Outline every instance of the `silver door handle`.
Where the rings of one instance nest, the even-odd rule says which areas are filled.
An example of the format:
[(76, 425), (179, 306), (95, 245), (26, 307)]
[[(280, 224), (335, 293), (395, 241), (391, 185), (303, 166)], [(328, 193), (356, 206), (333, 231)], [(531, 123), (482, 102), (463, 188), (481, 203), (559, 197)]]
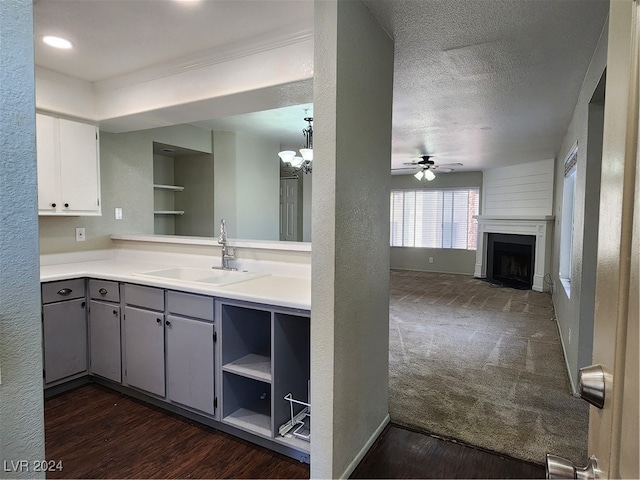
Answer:
[(546, 478), (559, 480), (564, 479), (578, 479), (593, 480), (601, 478), (600, 476), (601, 472), (597, 467), (597, 460), (595, 456), (592, 456), (585, 467), (577, 467), (570, 461), (561, 457), (549, 454), (546, 454)]
[(601, 365), (591, 365), (593, 366), (584, 367), (579, 370), (579, 390), (581, 398), (598, 408), (602, 410), (605, 400), (605, 376), (603, 368)]

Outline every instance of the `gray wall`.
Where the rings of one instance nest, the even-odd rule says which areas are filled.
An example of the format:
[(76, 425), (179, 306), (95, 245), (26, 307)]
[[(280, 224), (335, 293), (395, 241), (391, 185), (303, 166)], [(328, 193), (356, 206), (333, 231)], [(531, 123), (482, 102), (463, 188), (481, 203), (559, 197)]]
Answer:
[(226, 219), (228, 236), (234, 238), (270, 240), (279, 240), (279, 208), (280, 160), (277, 154), (279, 150), (278, 143), (253, 135), (241, 132), (224, 132), (214, 131), (214, 213), (216, 233), (221, 219)]
[(37, 216), (37, 171), (36, 167), (32, 0), (1, 0), (0, 5), (0, 84), (0, 102), (2, 106), (0, 124), (0, 177), (3, 183), (0, 192), (0, 310), (0, 459), (9, 463), (9, 469), (4, 466), (0, 471), (1, 478), (45, 478), (43, 473), (13, 471), (10, 461), (27, 460), (32, 466), (34, 461), (45, 459), (43, 414), (42, 351)]
[[(556, 160), (555, 209), (554, 249), (551, 269), (554, 283), (553, 300), (570, 377), (575, 390), (577, 383), (578, 368), (591, 363), (595, 294), (595, 277), (597, 246), (602, 140), (602, 106), (589, 104), (601, 78), (606, 65), (608, 23), (606, 23), (585, 78), (572, 118)], [(562, 196), (564, 177), (564, 160), (577, 140), (578, 152), (574, 215), (574, 226), (571, 291), (569, 297), (559, 279), (560, 238), (562, 214)]]
[[(469, 274), (474, 274), (476, 256), (476, 250), (433, 249), (406, 247), (391, 247), (390, 258), (391, 268), (411, 270)], [(391, 175), (391, 189), (452, 188), (458, 188), (477, 187), (482, 190), (482, 172), (454, 172), (445, 174), (438, 174), (432, 182), (417, 181), (413, 175)], [(433, 263), (429, 263), (429, 258), (433, 258)]]
[(242, 132), (238, 132), (236, 136), (237, 143), (236, 150), (237, 157), (236, 186), (236, 207), (237, 237), (245, 239), (279, 240), (279, 200), (280, 174), (279, 143)]
[[(153, 205), (154, 201), (153, 184), (153, 141), (209, 153), (212, 151), (210, 131), (187, 125), (174, 126), (120, 134), (100, 133), (100, 160), (102, 217), (40, 217), (40, 253), (56, 253), (105, 248), (111, 248), (110, 234), (154, 234), (154, 226)], [(75, 242), (75, 227), (86, 227), (86, 242)], [(115, 220), (114, 212), (115, 207), (123, 208), (123, 220)]]
[[(361, 1), (321, 2), (314, 2), (314, 134), (314, 159), (312, 214), (312, 256), (311, 365), (311, 401), (314, 418), (314, 439), (311, 445), (311, 478), (346, 478), (388, 419), (389, 199), (393, 65), (393, 43)], [(362, 119), (366, 119), (366, 128), (362, 128)]]
[(214, 162), (212, 153), (204, 155), (192, 155), (175, 158), (175, 184), (185, 187), (184, 191), (174, 193), (176, 210), (182, 210), (186, 213), (182, 216), (177, 216), (175, 220), (175, 233), (179, 235), (212, 237), (217, 234), (217, 225), (214, 219)]

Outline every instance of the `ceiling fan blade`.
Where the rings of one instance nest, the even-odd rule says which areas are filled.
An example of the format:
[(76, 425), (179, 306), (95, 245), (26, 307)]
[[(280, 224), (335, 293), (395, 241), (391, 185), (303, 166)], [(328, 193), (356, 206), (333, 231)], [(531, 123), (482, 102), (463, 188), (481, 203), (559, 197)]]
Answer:
[(453, 171), (454, 170), (453, 168), (449, 168), (445, 167), (446, 168), (432, 168), (433, 170), (437, 170), (438, 173), (449, 173)]
[(450, 168), (461, 167), (464, 165), (461, 163), (449, 163), (445, 164), (438, 164), (433, 167), (442, 168)]

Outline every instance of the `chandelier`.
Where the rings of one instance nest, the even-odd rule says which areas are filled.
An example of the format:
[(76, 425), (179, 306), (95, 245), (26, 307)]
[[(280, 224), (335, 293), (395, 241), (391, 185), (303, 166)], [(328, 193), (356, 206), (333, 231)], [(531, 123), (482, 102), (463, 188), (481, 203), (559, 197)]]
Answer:
[(305, 117), (304, 121), (308, 122), (308, 127), (302, 130), (305, 140), (304, 147), (299, 149), (300, 156), (296, 155), (296, 152), (292, 150), (287, 150), (279, 152), (278, 154), (283, 163), (290, 165), (296, 170), (302, 170), (305, 174), (312, 172), (311, 164), (313, 160), (313, 129), (312, 127), (313, 117)]

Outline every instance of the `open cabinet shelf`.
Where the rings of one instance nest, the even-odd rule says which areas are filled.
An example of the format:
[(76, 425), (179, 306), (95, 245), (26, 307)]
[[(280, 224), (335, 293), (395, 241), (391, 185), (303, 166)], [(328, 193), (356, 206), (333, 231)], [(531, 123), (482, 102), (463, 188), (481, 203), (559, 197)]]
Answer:
[(271, 358), (266, 356), (251, 353), (224, 365), (222, 370), (257, 380), (270, 383), (272, 379), (271, 368)]

